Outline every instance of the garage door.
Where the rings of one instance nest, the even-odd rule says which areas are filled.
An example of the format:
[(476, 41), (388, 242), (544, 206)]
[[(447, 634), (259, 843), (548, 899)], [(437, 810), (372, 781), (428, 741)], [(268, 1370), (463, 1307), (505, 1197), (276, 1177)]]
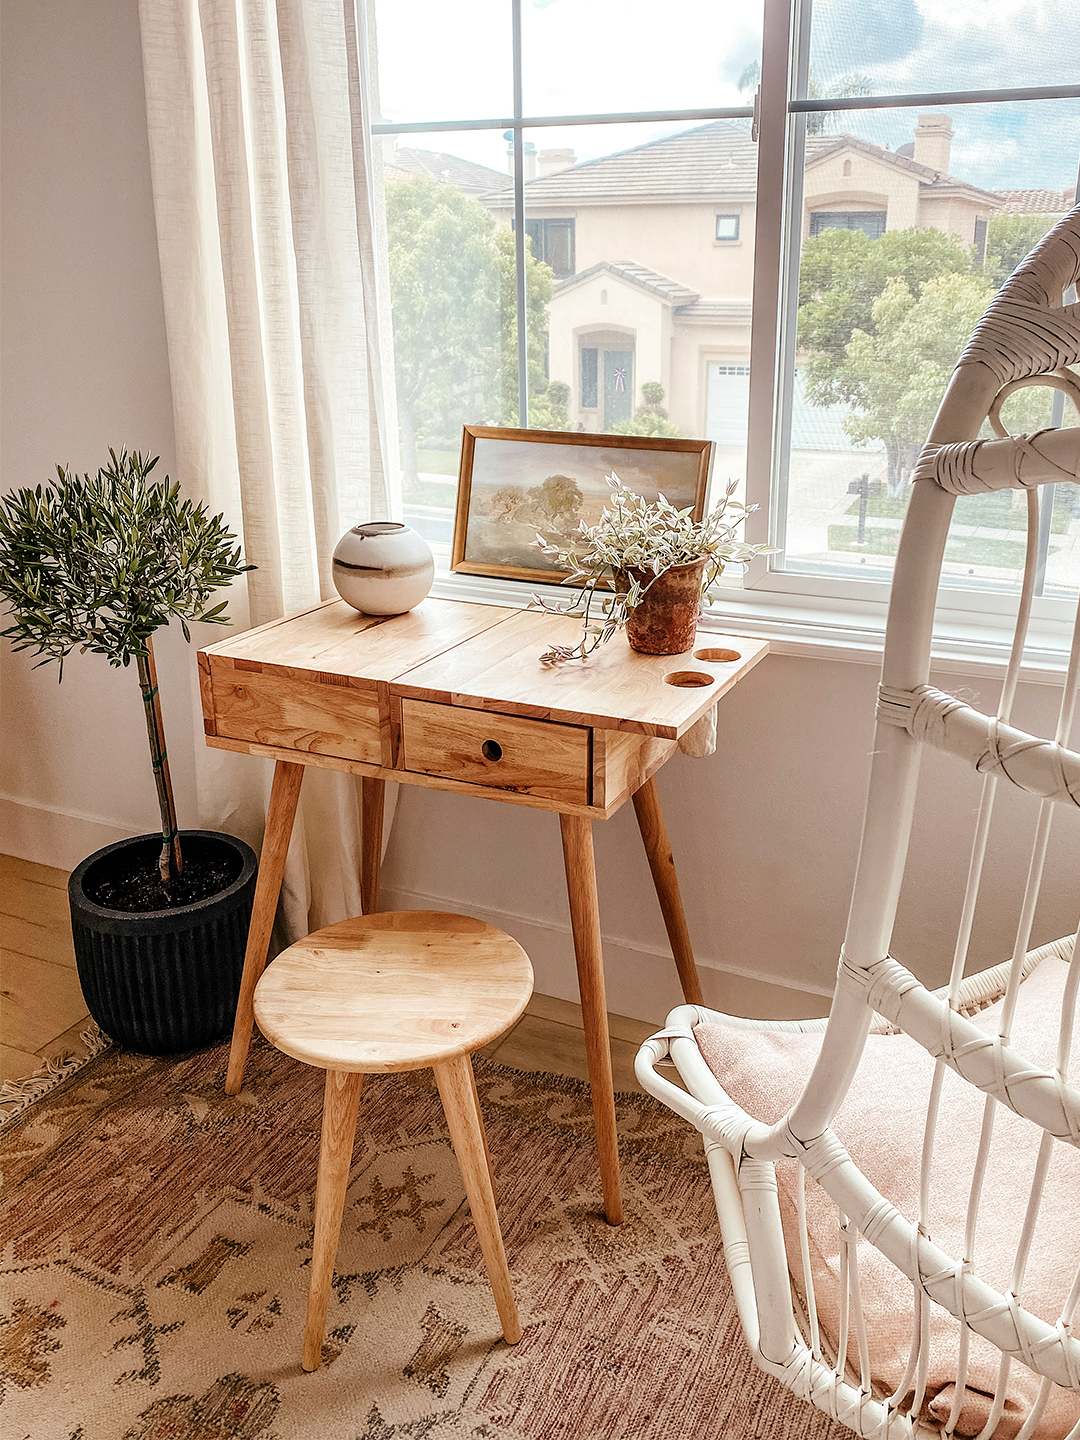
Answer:
[(746, 446), (747, 428), (750, 365), (729, 365), (710, 362), (708, 366), (706, 424), (706, 438), (723, 445)]

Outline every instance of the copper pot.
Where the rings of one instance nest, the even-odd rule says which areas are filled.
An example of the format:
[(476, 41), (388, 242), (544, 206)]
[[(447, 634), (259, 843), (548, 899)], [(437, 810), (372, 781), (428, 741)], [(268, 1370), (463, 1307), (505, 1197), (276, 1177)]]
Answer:
[(675, 655), (690, 650), (694, 643), (701, 606), (702, 585), (708, 556), (699, 559), (670, 567), (655, 578), (651, 572), (632, 568), (616, 577), (616, 591), (626, 591), (630, 577), (637, 580), (645, 592), (639, 605), (627, 611), (627, 635), (631, 648), (644, 654)]

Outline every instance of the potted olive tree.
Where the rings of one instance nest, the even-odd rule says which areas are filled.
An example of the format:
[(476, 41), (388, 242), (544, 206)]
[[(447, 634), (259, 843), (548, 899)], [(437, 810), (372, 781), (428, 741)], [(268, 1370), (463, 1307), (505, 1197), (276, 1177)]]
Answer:
[(110, 451), (110, 461), (93, 479), (59, 467), (56, 483), (16, 491), (0, 500), (0, 597), (8, 602), (12, 624), (2, 632), (17, 650), (29, 650), (60, 666), (72, 649), (103, 655), (114, 668), (134, 665), (144, 706), (162, 833), (141, 836), (100, 849), (75, 868), (68, 886), (78, 973), (89, 1012), (107, 1034), (134, 1049), (155, 1055), (196, 1049), (225, 1037), (232, 1024), (255, 882), (256, 856), (245, 843), (221, 833), (178, 829), (157, 682), (152, 635), (175, 616), (189, 641), (188, 620), (227, 624), (224, 602), (210, 606), (213, 592), (247, 570), (222, 517), (179, 497), (179, 485), (150, 478), (158, 459)]

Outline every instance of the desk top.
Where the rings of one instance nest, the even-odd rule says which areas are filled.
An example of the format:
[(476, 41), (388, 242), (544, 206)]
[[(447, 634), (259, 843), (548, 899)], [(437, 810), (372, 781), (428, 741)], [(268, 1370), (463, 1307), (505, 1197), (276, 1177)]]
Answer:
[(205, 685), (210, 684), (210, 665), (359, 690), (564, 723), (676, 740), (768, 652), (768, 642), (699, 631), (692, 651), (666, 658), (633, 652), (622, 631), (586, 659), (551, 667), (541, 665), (539, 656), (556, 643), (573, 644), (580, 637), (581, 620), (528, 611), (429, 597), (411, 612), (390, 618), (361, 615), (340, 600), (329, 601), (209, 646), (198, 656)]

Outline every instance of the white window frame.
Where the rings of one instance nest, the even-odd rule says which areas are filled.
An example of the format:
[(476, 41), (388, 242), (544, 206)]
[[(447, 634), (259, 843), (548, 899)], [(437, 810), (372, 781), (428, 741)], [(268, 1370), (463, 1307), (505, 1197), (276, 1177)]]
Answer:
[[(786, 456), (793, 382), (799, 257), (802, 231), (805, 114), (817, 110), (897, 108), (1079, 97), (1080, 86), (1055, 86), (811, 101), (807, 97), (811, 0), (765, 0), (761, 79), (755, 106), (754, 130), (759, 145), (747, 456), (746, 502), (759, 508), (747, 519), (747, 539), (776, 545), (782, 556), (786, 524)], [(842, 651), (853, 643), (858, 650), (881, 648), (890, 585), (886, 582), (788, 570), (773, 556), (754, 559), (743, 578), (740, 598), (727, 594), (714, 608), (715, 618), (745, 625), (748, 614), (786, 634), (814, 635), (823, 645)], [(960, 585), (946, 576), (939, 591), (934, 653), (998, 665), (1004, 661), (1016, 596), (1007, 590)], [(1075, 605), (1068, 599), (1042, 596), (1034, 601), (1030, 653), (1037, 666), (1056, 673), (1064, 669)]]
[[(793, 381), (799, 245), (801, 240), (805, 113), (816, 110), (920, 107), (949, 104), (1080, 97), (1080, 84), (814, 101), (807, 99), (810, 0), (765, 0), (761, 80), (753, 107), (525, 117), (522, 104), (521, 0), (508, 0), (512, 13), (514, 115), (481, 119), (372, 124), (374, 135), (416, 135), (471, 130), (512, 131), (517, 272), (519, 410), (528, 415), (526, 336), (521, 320), (525, 307), (523, 151), (525, 131), (560, 126), (753, 118), (758, 155), (746, 474), (746, 503), (759, 507), (746, 521), (746, 539), (782, 546), (786, 521), (786, 453)], [(742, 576), (725, 576), (721, 598), (711, 606), (704, 624), (717, 629), (768, 636), (777, 650), (857, 660), (875, 657), (882, 649), (889, 583), (789, 570), (773, 557), (757, 557)], [(955, 585), (945, 581), (940, 592), (934, 655), (945, 665), (998, 673), (1006, 658), (1015, 596), (1008, 592)], [(1056, 677), (1066, 666), (1073, 606), (1066, 600), (1043, 596), (1034, 602), (1028, 678)], [(433, 593), (496, 604), (526, 604), (529, 598), (515, 582), (452, 574), (440, 569)]]

